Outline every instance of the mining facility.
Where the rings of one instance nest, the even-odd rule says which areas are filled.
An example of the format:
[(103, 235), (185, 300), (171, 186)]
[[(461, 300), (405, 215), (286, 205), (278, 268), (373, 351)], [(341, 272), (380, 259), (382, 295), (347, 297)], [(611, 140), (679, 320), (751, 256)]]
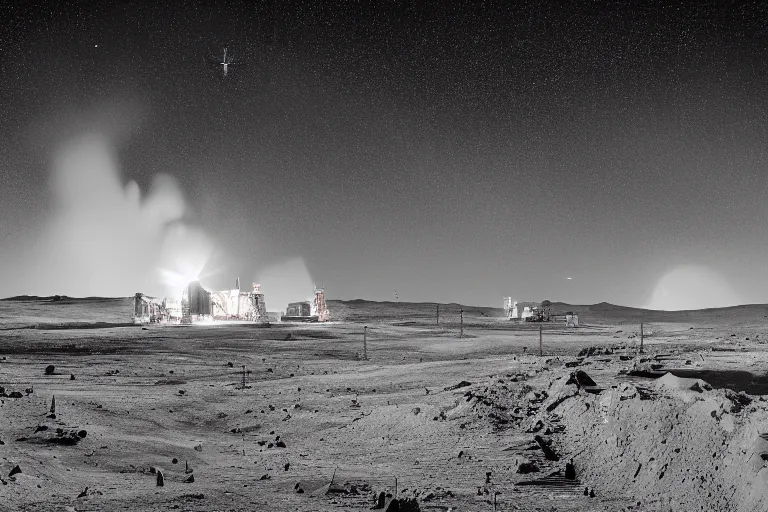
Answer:
[(326, 305), (323, 288), (315, 288), (313, 300), (289, 304), (285, 314), (271, 315), (267, 312), (265, 299), (259, 284), (254, 283), (250, 291), (241, 290), (238, 278), (235, 289), (219, 291), (210, 291), (203, 287), (198, 280), (192, 281), (182, 290), (180, 299), (151, 297), (138, 292), (134, 297), (133, 319), (136, 324), (148, 323), (169, 324), (195, 324), (221, 321), (269, 323), (270, 319), (278, 321), (326, 322), (331, 318)]

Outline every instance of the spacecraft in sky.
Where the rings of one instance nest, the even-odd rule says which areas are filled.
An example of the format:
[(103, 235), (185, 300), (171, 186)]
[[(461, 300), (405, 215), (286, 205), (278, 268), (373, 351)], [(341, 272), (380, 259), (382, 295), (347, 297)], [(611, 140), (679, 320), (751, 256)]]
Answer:
[(231, 52), (228, 57), (228, 49), (224, 46), (223, 52), (223, 56), (209, 59), (209, 61), (217, 66), (221, 67), (223, 73), (223, 77), (227, 77), (229, 66), (242, 65), (243, 62), (232, 59)]

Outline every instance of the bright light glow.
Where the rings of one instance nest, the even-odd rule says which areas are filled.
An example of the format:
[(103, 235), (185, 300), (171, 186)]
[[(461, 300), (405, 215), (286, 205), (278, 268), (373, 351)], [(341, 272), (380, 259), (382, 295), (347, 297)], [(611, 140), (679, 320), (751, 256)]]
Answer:
[(199, 281), (199, 272), (193, 271), (194, 270), (180, 271), (180, 272), (161, 269), (160, 271), (163, 277), (163, 283), (170, 291), (176, 291), (184, 289), (190, 282)]
[(680, 265), (667, 273), (658, 281), (650, 300), (646, 307), (647, 309), (662, 310), (690, 310), (734, 306), (742, 303), (727, 281), (715, 271), (703, 265)]

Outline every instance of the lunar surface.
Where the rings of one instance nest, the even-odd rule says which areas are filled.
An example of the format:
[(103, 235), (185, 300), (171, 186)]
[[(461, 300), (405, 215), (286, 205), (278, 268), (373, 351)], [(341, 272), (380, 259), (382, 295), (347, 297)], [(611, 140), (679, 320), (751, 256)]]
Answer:
[(465, 307), (462, 327), (458, 305), (441, 305), (438, 325), (433, 304), (328, 301), (333, 321), (326, 324), (228, 324), (176, 326), (131, 325), (131, 299), (64, 299), (0, 300), (0, 510), (53, 511), (137, 510), (240, 511), (434, 510), (615, 511), (700, 510), (747, 511), (768, 509), (768, 413), (763, 395), (768, 393), (768, 306), (751, 306), (687, 312), (654, 312), (601, 304), (589, 306), (552, 305), (555, 312), (578, 312), (581, 326), (567, 329), (561, 321), (538, 324), (509, 322), (499, 309)]

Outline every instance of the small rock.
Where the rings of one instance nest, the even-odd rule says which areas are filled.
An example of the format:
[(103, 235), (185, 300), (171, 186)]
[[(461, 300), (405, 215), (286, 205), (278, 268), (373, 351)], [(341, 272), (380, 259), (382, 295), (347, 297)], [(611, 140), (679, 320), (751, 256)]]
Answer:
[(547, 460), (554, 461), (559, 461), (559, 456), (555, 452), (544, 440), (541, 436), (537, 435), (533, 437), (542, 450)]
[(290, 463), (285, 463), (284, 468), (285, 471), (288, 471), (290, 467)]
[(178, 459), (177, 458), (173, 458), (172, 460), (172, 464), (176, 464), (178, 463)]
[(571, 384), (575, 383), (580, 388), (586, 386), (596, 386), (595, 381), (585, 372), (581, 370), (578, 370), (572, 373), (566, 384)]
[(573, 459), (572, 458), (570, 462), (566, 464), (565, 474), (565, 478), (569, 480), (575, 480), (576, 476), (575, 467), (573, 463)]
[(53, 375), (55, 371), (55, 366), (53, 365), (47, 365), (45, 369), (45, 375)]
[(72, 374), (71, 373), (70, 378), (69, 380), (71, 381), (75, 380), (75, 376)]
[(415, 415), (418, 415), (421, 411), (422, 410), (418, 407), (416, 407), (412, 409), (412, 413)]
[(195, 480), (194, 475), (195, 474), (189, 474), (189, 476), (182, 482), (187, 483), (194, 483)]
[(540, 472), (538, 466), (534, 462), (528, 461), (522, 463), (518, 466), (517, 473), (522, 474), (527, 474), (536, 472)]
[(194, 447), (194, 450), (200, 452), (202, 451), (202, 444), (200, 443)]
[(11, 477), (17, 474), (22, 473), (21, 469), (20, 469), (19, 465), (17, 465), (13, 467), (8, 476)]
[(281, 440), (276, 443), (275, 446), (279, 448), (286, 448), (286, 444)]
[(161, 470), (157, 469), (156, 472), (156, 486), (164, 486), (164, 478), (163, 474)]

